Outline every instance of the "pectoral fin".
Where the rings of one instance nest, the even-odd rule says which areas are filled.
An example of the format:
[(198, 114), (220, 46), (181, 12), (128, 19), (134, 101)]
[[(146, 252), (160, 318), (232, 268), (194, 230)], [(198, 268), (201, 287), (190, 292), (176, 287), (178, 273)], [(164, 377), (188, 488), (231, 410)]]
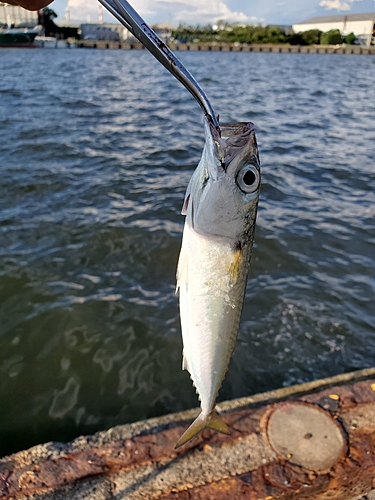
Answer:
[(190, 197), (190, 193), (186, 195), (185, 198), (181, 212), (182, 215), (187, 215), (187, 213)]
[(185, 354), (186, 353), (183, 353), (182, 370), (186, 370), (190, 372), (188, 363), (187, 358)]

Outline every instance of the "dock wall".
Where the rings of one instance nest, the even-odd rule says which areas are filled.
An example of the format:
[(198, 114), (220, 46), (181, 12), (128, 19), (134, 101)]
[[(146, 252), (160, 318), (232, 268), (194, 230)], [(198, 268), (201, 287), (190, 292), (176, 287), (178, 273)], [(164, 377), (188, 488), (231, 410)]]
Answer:
[(113, 428), (90, 436), (80, 437), (68, 444), (49, 443), (0, 459), (0, 500), (43, 500), (251, 500), (375, 500), (375, 372), (374, 368), (269, 392), (220, 404), (218, 408), (231, 430), (231, 436), (226, 436), (206, 430), (182, 448), (175, 450), (174, 445), (187, 426), (197, 414), (198, 410), (192, 410)]
[[(226, 52), (246, 52), (285, 53), (320, 54), (344, 54), (367, 55), (375, 55), (375, 47), (349, 46), (336, 48), (328, 46), (300, 46), (278, 45), (263, 45), (259, 44), (249, 45), (223, 44), (216, 44), (193, 43), (189, 44), (169, 44), (170, 49), (175, 52), (182, 51), (203, 51)], [(143, 46), (140, 42), (114, 42), (104, 41), (82, 40), (77, 42), (77, 47), (82, 48), (113, 49), (136, 50), (145, 50)]]

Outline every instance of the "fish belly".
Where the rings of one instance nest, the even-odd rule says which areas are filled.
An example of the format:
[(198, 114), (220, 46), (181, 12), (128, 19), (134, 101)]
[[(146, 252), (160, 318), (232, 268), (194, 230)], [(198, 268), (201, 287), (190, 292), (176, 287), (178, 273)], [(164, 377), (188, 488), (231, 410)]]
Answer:
[(205, 237), (197, 233), (185, 222), (183, 238), (177, 273), (177, 285), (180, 296), (180, 310), (184, 355), (183, 367), (188, 370), (199, 395), (203, 414), (209, 414), (214, 408), (216, 398), (229, 364), (234, 349), (243, 303), (249, 259), (249, 252), (246, 248), (241, 250), (234, 250), (234, 244), (229, 240), (222, 238)]

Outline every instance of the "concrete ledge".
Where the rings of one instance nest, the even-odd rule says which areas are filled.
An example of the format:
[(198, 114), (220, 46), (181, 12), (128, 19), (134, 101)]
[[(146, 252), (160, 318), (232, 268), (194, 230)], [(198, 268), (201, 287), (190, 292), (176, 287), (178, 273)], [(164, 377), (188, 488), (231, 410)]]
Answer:
[(232, 432), (231, 436), (219, 435), (207, 430), (187, 445), (176, 451), (174, 445), (186, 427), (199, 411), (193, 410), (117, 427), (91, 436), (78, 438), (69, 444), (49, 443), (0, 459), (0, 499), (41, 499), (46, 500), (75, 499), (95, 500), (148, 499), (180, 500), (194, 499), (237, 500), (338, 499), (342, 500), (375, 498), (366, 494), (375, 489), (375, 369), (369, 369), (219, 404), (219, 409)]
[[(241, 45), (235, 44), (222, 44), (198, 43), (176, 44), (171, 43), (169, 46), (173, 52), (182, 51), (203, 51), (236, 52), (257, 52), (276, 53), (331, 54), (345, 54), (368, 55), (375, 55), (375, 47), (349, 46), (336, 48), (329, 46), (292, 46), (285, 44), (280, 45), (266, 44)], [(77, 47), (82, 48), (115, 49), (135, 50), (144, 49), (143, 45), (139, 42), (115, 42), (103, 41), (81, 40), (77, 42)]]

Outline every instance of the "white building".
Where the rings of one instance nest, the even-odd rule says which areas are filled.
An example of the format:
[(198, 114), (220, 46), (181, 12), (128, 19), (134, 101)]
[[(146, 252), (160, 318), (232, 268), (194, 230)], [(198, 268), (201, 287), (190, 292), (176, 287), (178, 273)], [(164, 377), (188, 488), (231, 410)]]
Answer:
[(341, 15), (317, 17), (311, 18), (303, 22), (292, 25), (295, 33), (316, 29), (326, 32), (332, 30), (340, 30), (341, 34), (345, 36), (353, 32), (356, 37), (362, 41), (366, 46), (375, 45), (375, 13)]
[(38, 23), (38, 13), (29, 11), (19, 6), (15, 6), (3, 3), (0, 2), (0, 27), (5, 25), (10, 26), (14, 25), (16, 27), (27, 27), (34, 28)]
[[(81, 37), (84, 39), (98, 40), (113, 41), (135, 41), (136, 39), (133, 34), (120, 23), (85, 23), (80, 25), (81, 33)], [(157, 33), (162, 40), (166, 42), (170, 39), (173, 28), (173, 26), (168, 23), (159, 23), (150, 27)], [(64, 26), (66, 26), (65, 22)]]
[[(174, 28), (171, 24), (167, 23), (160, 23), (152, 25), (151, 26), (152, 30), (166, 43), (169, 41), (172, 35), (172, 31)], [(125, 28), (123, 28), (123, 40), (132, 41), (137, 40), (134, 36), (130, 31)]]
[(124, 33), (125, 29), (127, 31), (121, 24), (117, 23), (85, 23), (81, 25), (81, 35), (83, 39), (101, 40), (110, 41), (119, 41), (125, 39)]
[(164, 42), (168, 42), (172, 35), (172, 32), (174, 28), (170, 23), (160, 23), (156, 24), (151, 26), (151, 27), (155, 32)]

